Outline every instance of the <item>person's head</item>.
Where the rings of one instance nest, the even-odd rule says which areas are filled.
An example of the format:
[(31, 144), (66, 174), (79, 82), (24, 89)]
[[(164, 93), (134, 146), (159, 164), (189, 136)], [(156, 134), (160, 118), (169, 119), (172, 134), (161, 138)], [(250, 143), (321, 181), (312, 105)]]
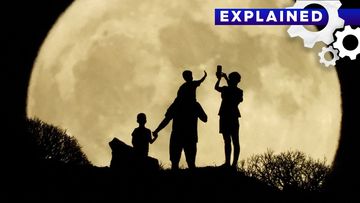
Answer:
[(233, 72), (229, 74), (229, 85), (232, 86), (237, 86), (237, 85), (241, 80), (241, 75), (237, 72)]
[(139, 124), (140, 125), (145, 125), (146, 121), (147, 123), (146, 116), (144, 113), (139, 113), (137, 116), (137, 121)]
[(193, 79), (192, 72), (189, 70), (185, 70), (182, 75), (185, 81), (187, 82), (191, 82)]

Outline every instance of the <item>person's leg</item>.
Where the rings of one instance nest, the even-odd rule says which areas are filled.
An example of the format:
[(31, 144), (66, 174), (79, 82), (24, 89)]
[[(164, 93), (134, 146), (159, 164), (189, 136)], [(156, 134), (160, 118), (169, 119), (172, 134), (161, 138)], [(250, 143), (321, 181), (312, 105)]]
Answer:
[(149, 149), (149, 145), (147, 142), (145, 149), (145, 154), (144, 152), (145, 157), (148, 157)]
[(185, 147), (184, 145), (184, 150), (186, 159), (189, 169), (193, 169), (196, 168), (196, 163), (195, 165), (197, 149), (197, 144), (196, 142), (192, 142), (190, 143), (186, 143)]
[(238, 130), (234, 130), (234, 132), (232, 134), (232, 140), (234, 148), (234, 154), (232, 166), (235, 167), (237, 166), (238, 161), (240, 153), (239, 135), (239, 130), (237, 129)]
[(231, 150), (231, 139), (229, 134), (223, 133), (224, 144), (225, 156), (225, 164), (226, 166), (230, 166), (230, 162)]
[(181, 148), (181, 143), (179, 143), (179, 140), (175, 139), (174, 136), (171, 136), (170, 141), (170, 159), (172, 164), (171, 168), (174, 170), (178, 169), (179, 167), (179, 163), (181, 156), (182, 146)]

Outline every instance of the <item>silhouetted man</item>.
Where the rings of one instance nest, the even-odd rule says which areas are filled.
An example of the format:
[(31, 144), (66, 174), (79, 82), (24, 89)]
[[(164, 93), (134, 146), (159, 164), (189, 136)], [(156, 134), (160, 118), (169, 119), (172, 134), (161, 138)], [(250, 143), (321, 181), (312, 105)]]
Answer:
[(198, 142), (197, 126), (198, 118), (204, 122), (207, 122), (207, 116), (200, 104), (196, 100), (196, 89), (205, 79), (207, 74), (204, 75), (203, 78), (198, 81), (193, 81), (192, 75), (191, 71), (183, 71), (183, 77), (186, 82), (179, 88), (178, 92), (178, 96), (168, 109), (163, 120), (156, 129), (153, 133), (155, 138), (161, 130), (168, 125), (171, 120), (173, 121), (171, 134), (170, 141), (170, 159), (172, 163), (172, 169), (178, 169), (182, 150), (184, 150), (187, 164), (191, 169), (196, 167), (195, 163), (197, 150), (197, 140)]
[[(231, 140), (234, 148), (234, 153), (232, 166), (236, 168), (240, 152), (239, 135), (239, 118), (241, 115), (238, 106), (243, 100), (243, 91), (239, 88), (237, 86), (241, 79), (241, 75), (237, 72), (233, 72), (229, 74), (229, 79), (225, 73), (217, 73), (217, 77), (218, 79), (215, 85), (215, 90), (221, 93), (222, 100), (220, 108), (218, 115), (220, 116), (220, 123), (219, 127), (224, 139), (225, 157), (225, 162), (223, 166), (230, 167), (231, 145)], [(224, 77), (227, 82), (228, 86), (219, 87), (221, 77)]]
[(180, 104), (179, 102), (175, 101), (168, 109), (163, 120), (154, 132), (154, 136), (157, 137), (158, 132), (160, 132), (163, 128), (167, 126), (170, 121), (173, 120), (172, 129), (170, 140), (170, 158), (172, 165), (172, 169), (178, 169), (182, 150), (184, 150), (187, 164), (190, 169), (196, 168), (195, 162), (197, 150), (198, 135), (197, 132), (197, 122), (199, 117), (203, 122), (207, 122), (207, 116), (200, 104), (196, 102), (190, 105), (185, 106)]

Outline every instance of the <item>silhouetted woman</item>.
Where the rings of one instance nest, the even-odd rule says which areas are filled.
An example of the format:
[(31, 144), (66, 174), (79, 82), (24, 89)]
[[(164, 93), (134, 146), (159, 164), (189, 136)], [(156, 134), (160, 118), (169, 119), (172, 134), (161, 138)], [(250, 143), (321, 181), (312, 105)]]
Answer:
[[(237, 86), (241, 79), (240, 73), (236, 72), (229, 73), (229, 77), (224, 73), (221, 72), (216, 74), (218, 79), (215, 85), (215, 90), (221, 93), (222, 102), (220, 108), (218, 115), (220, 116), (220, 122), (219, 129), (223, 136), (225, 147), (225, 164), (222, 166), (230, 167), (231, 145), (231, 140), (233, 145), (234, 151), (232, 166), (236, 168), (240, 152), (239, 135), (239, 117), (241, 117), (240, 112), (238, 106), (243, 100), (243, 91), (239, 88)], [(227, 82), (228, 86), (219, 87), (221, 77), (224, 77)]]

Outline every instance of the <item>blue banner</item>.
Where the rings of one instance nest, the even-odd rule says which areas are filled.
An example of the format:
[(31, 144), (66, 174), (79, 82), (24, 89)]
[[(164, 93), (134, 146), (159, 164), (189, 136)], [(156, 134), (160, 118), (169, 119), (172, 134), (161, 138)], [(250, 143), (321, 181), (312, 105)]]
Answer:
[(242, 9), (229, 8), (224, 9), (215, 9), (215, 25), (326, 25), (328, 21), (328, 15), (325, 9), (267, 9), (261, 8), (257, 9), (253, 8), (249, 9), (240, 8)]
[[(327, 11), (324, 9), (298, 9), (286, 8), (282, 9), (276, 8), (272, 9), (264, 8), (215, 8), (215, 25), (321, 25), (326, 26), (329, 18)], [(360, 25), (360, 9), (339, 9), (339, 16), (345, 20), (345, 25)]]
[(339, 16), (343, 19), (345, 20), (345, 25), (355, 25), (360, 26), (360, 9), (339, 9)]

